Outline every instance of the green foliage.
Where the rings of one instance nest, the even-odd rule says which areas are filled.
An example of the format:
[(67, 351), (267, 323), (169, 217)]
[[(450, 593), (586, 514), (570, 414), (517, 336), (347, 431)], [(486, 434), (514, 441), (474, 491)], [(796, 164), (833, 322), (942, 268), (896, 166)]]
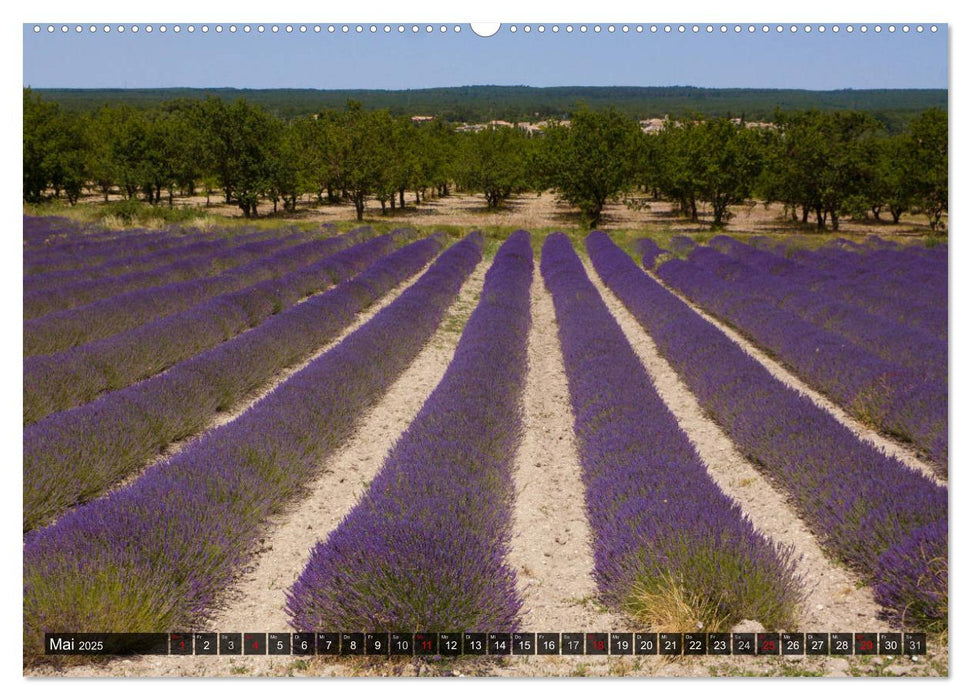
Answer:
[(482, 193), (489, 208), (498, 208), (512, 193), (524, 190), (527, 179), (527, 161), (532, 141), (526, 131), (517, 128), (505, 126), (492, 126), (476, 132), (468, 132), (461, 135), (457, 148), (459, 155), (455, 168), (456, 184), (465, 190)]
[[(309, 194), (319, 203), (353, 202), (359, 220), (369, 200), (378, 199), (383, 213), (406, 205), (406, 192), (417, 205), (430, 196), (447, 196), (453, 185), (482, 194), (491, 209), (514, 193), (552, 189), (580, 211), (586, 225), (597, 226), (606, 202), (623, 197), (638, 187), (677, 203), (683, 214), (697, 221), (701, 204), (710, 207), (713, 228), (721, 226), (731, 215), (731, 207), (756, 196), (783, 204), (793, 218), (838, 230), (843, 217), (863, 218), (889, 212), (895, 224), (908, 211), (925, 213), (933, 231), (941, 229), (948, 203), (947, 112), (937, 107), (920, 114), (897, 131), (887, 130), (887, 120), (857, 111), (776, 111), (771, 127), (700, 115), (668, 120), (661, 131), (645, 133), (623, 108), (577, 109), (570, 122), (554, 122), (534, 135), (521, 128), (491, 127), (474, 132), (458, 131), (441, 118), (417, 123), (390, 110), (368, 110), (360, 101), (285, 121), (255, 102), (180, 98), (138, 109), (128, 101), (103, 105), (91, 112), (70, 111), (26, 88), (23, 94), (23, 197), (29, 204), (63, 197), (73, 205), (86, 188), (108, 202), (112, 192), (159, 207), (165, 195), (171, 208), (176, 191), (191, 197), (200, 186), (207, 197), (219, 190), (248, 217), (256, 216), (263, 201), (293, 213), (301, 196)], [(673, 88), (671, 95), (708, 95)], [(585, 89), (562, 89), (564, 95), (580, 96)]]
[(815, 212), (817, 228), (824, 228), (828, 218), (834, 231), (839, 229), (840, 216), (860, 210), (862, 204), (873, 200), (869, 195), (877, 178), (877, 140), (883, 133), (882, 125), (870, 115), (858, 112), (824, 112), (811, 110), (797, 113), (778, 113), (775, 120), (778, 129), (769, 147), (767, 166), (762, 178), (762, 192), (767, 200), (783, 202), (794, 215), (801, 208), (803, 222), (807, 221), (810, 213)]
[(28, 202), (39, 202), (44, 198), (47, 190), (52, 189), (56, 198), (63, 191), (71, 204), (76, 202), (87, 179), (86, 160), (86, 131), (83, 127), (83, 121), (75, 116), (64, 112), (57, 104), (45, 101), (26, 88), (23, 94), (23, 181), (24, 199)]
[(938, 230), (943, 213), (948, 208), (948, 122), (947, 113), (936, 107), (917, 116), (910, 124), (908, 130), (912, 159), (914, 167), (915, 196), (925, 214), (927, 214), (932, 230)]
[(592, 228), (598, 225), (603, 208), (607, 201), (630, 190), (637, 174), (636, 161), (637, 146), (641, 132), (637, 123), (613, 108), (597, 112), (582, 110), (576, 113), (569, 125), (557, 124), (547, 129), (544, 136), (545, 141), (540, 165), (544, 184), (556, 190), (564, 200), (579, 208), (586, 224)]

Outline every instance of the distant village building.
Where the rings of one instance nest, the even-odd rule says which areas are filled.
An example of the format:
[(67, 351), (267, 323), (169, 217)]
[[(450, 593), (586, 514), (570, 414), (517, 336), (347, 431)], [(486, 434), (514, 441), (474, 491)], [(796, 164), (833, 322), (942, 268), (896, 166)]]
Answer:
[(412, 122), (427, 122), (432, 121), (436, 118), (434, 116), (422, 115), (415, 115), (410, 118)]
[(666, 115), (664, 118), (653, 118), (640, 121), (641, 130), (646, 133), (661, 131), (664, 127), (667, 117)]

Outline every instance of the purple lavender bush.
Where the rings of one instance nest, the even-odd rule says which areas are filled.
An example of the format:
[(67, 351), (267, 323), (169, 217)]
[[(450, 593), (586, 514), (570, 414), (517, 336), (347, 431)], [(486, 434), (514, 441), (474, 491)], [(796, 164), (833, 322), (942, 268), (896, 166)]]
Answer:
[(763, 301), (743, 283), (729, 283), (704, 268), (676, 258), (661, 265), (657, 273), (666, 283), (709, 312), (732, 325), (758, 345), (766, 349), (810, 385), (820, 390), (862, 421), (912, 443), (932, 460), (942, 472), (947, 470), (947, 381), (935, 381), (919, 370), (887, 361), (843, 336), (819, 327), (795, 313)]
[[(698, 247), (689, 257), (689, 261), (729, 281), (738, 295), (759, 299), (796, 314), (824, 330), (839, 334), (861, 348), (893, 363), (900, 364), (918, 371), (929, 381), (935, 381), (947, 387), (947, 342), (923, 331), (882, 317), (827, 293), (818, 291), (787, 276), (773, 275), (757, 264), (744, 263), (708, 247)], [(848, 280), (844, 284), (853, 284)]]
[[(138, 258), (150, 258), (167, 252), (173, 254), (185, 246), (204, 241), (213, 241), (225, 238), (243, 242), (281, 236), (297, 231), (291, 227), (283, 227), (274, 230), (260, 231), (251, 226), (206, 231), (178, 226), (170, 226), (160, 230), (132, 229), (117, 231), (108, 231), (87, 223), (80, 230), (81, 234), (40, 246), (25, 245), (24, 256), (25, 277), (29, 279), (39, 275), (52, 276), (60, 273), (69, 275), (96, 267), (106, 270), (117, 264), (123, 266), (137, 264)], [(25, 221), (24, 233), (26, 245), (32, 227), (45, 219), (35, 219), (30, 225)], [(329, 226), (321, 225), (320, 234), (334, 235)]]
[(653, 338), (658, 348), (707, 411), (746, 456), (784, 492), (830, 554), (855, 570), (862, 580), (872, 585), (888, 620), (894, 625), (941, 629), (947, 626), (947, 490), (861, 439), (805, 396), (777, 381), (767, 369), (645, 273), (602, 232), (592, 233), (586, 244), (597, 273)]
[(32, 318), (56, 311), (71, 308), (138, 289), (215, 275), (227, 269), (247, 263), (260, 256), (260, 251), (248, 251), (244, 244), (268, 238), (264, 236), (246, 236), (242, 241), (225, 238), (201, 241), (150, 256), (140, 257), (130, 262), (84, 268), (73, 273), (58, 272), (60, 279), (47, 279), (47, 275), (24, 279), (24, 318)]
[(683, 235), (675, 235), (670, 240), (667, 247), (668, 250), (673, 253), (680, 256), (686, 255), (697, 247), (697, 243), (690, 237)]
[[(72, 408), (92, 400), (105, 391), (117, 390), (162, 371), (178, 362), (236, 336), (309, 295), (317, 293), (359, 272), (413, 233), (406, 229), (369, 240), (276, 278), (259, 282), (243, 289), (214, 297), (194, 307), (145, 324), (128, 331), (48, 356), (33, 356), (24, 361), (24, 423), (30, 424), (52, 413)], [(341, 243), (350, 244), (357, 238), (352, 236)]]
[(345, 441), (364, 412), (378, 400), (431, 338), (463, 283), (481, 258), (481, 236), (475, 233), (445, 251), (414, 285), (334, 348), (313, 361), (237, 419), (210, 432), (177, 455), (153, 467), (129, 485), (64, 515), (54, 525), (27, 534), (24, 546), (24, 654), (28, 661), (41, 655), (44, 631), (133, 631), (191, 629), (210, 617), (257, 548), (268, 518), (302, 495), (324, 459)]
[(655, 267), (658, 257), (668, 252), (662, 248), (651, 238), (641, 238), (636, 241), (634, 246), (636, 255), (641, 259), (645, 268), (652, 269)]
[(24, 324), (24, 357), (54, 353), (122, 332), (147, 322), (191, 307), (211, 297), (240, 289), (304, 266), (315, 259), (332, 254), (345, 246), (344, 237), (306, 241), (306, 234), (294, 234), (281, 238), (255, 242), (242, 246), (252, 252), (260, 252), (262, 256), (213, 277), (179, 282), (137, 290), (28, 320)]
[(947, 344), (947, 252), (925, 259), (928, 249), (912, 246), (897, 250), (870, 252), (855, 252), (838, 251), (825, 246), (817, 251), (794, 250), (789, 257), (741, 243), (728, 237), (719, 236), (711, 241), (712, 245), (738, 260), (759, 270), (785, 277), (788, 281), (800, 284), (821, 296), (853, 306), (893, 323), (920, 331)]
[(709, 630), (728, 629), (742, 619), (756, 619), (769, 629), (791, 628), (802, 596), (790, 549), (774, 544), (756, 531), (738, 506), (716, 486), (687, 436), (656, 391), (644, 367), (585, 272), (567, 236), (552, 233), (543, 247), (541, 267), (545, 283), (553, 298), (572, 403), (584, 484), (587, 516), (593, 532), (594, 576), (604, 602), (652, 628), (670, 629), (678, 613), (671, 608), (675, 599), (688, 604), (694, 617), (690, 627), (696, 632), (698, 621)]
[(41, 525), (73, 505), (87, 501), (132, 473), (172, 442), (195, 433), (204, 428), (218, 412), (229, 407), (284, 369), (333, 339), (360, 312), (419, 270), (441, 249), (442, 239), (436, 236), (407, 246), (375, 263), (363, 273), (325, 293), (276, 315), (252, 330), (175, 365), (169, 371), (119, 391), (107, 394), (85, 406), (55, 414), (24, 429), (24, 529), (28, 530)]
[(294, 629), (378, 629), (480, 631), (516, 629), (522, 602), (516, 588), (515, 572), (506, 562), (514, 501), (513, 462), (521, 431), (521, 397), (526, 375), (531, 283), (533, 267), (529, 233), (518, 230), (500, 247), (486, 278), (479, 305), (470, 317), (444, 377), (393, 448), (362, 499), (327, 538), (314, 547), (306, 567), (287, 595), (287, 607)]

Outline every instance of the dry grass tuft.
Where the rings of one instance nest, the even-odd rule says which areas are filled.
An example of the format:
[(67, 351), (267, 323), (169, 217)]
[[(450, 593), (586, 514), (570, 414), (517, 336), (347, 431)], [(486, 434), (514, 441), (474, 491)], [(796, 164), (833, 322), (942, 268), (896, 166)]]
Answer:
[(625, 604), (625, 611), (639, 623), (651, 629), (673, 632), (722, 631), (728, 628), (731, 621), (722, 610), (722, 601), (689, 591), (670, 574), (658, 579), (653, 579), (646, 583), (637, 584), (632, 590)]

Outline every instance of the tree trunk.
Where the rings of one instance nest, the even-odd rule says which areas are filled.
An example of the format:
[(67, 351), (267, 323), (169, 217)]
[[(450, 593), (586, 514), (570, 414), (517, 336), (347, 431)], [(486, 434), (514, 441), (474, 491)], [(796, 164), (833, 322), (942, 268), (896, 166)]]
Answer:
[(871, 207), (871, 209), (874, 215), (874, 217), (876, 221), (880, 221), (880, 215), (881, 207), (882, 206), (879, 205)]
[(819, 207), (815, 207), (816, 221), (817, 229), (821, 229), (825, 227), (825, 222), (826, 216), (824, 211)]
[(354, 199), (357, 220), (360, 221), (363, 219), (364, 207), (364, 200), (363, 196), (355, 196)]
[(386, 200), (382, 198), (380, 199), (379, 199), (381, 207), (381, 210), (382, 216), (386, 216), (387, 212)]
[(899, 208), (891, 207), (891, 212), (893, 224), (898, 224), (903, 211), (903, 209)]
[(401, 187), (399, 190), (399, 198), (400, 208), (405, 209), (405, 188)]
[(692, 196), (690, 200), (690, 204), (691, 220), (693, 222), (698, 222), (698, 215), (697, 204), (696, 199)]
[(830, 211), (830, 216), (832, 224), (832, 230), (835, 232), (839, 230), (839, 217), (837, 211)]
[(810, 208), (806, 205), (802, 205), (802, 223), (807, 225), (809, 216)]
[(390, 208), (393, 213), (396, 209), (396, 197), (393, 193), (390, 199)]

